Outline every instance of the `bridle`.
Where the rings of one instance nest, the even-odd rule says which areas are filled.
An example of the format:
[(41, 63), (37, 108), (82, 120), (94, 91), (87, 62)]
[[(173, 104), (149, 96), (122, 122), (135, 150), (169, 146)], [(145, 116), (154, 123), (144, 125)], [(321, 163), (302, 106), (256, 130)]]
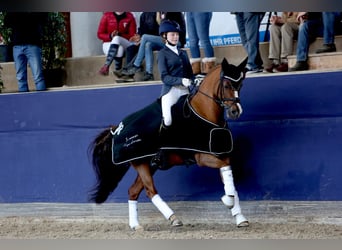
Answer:
[[(218, 89), (216, 97), (213, 97), (202, 91), (198, 88), (198, 92), (206, 96), (211, 99), (215, 102), (220, 106), (228, 110), (235, 104), (240, 102), (240, 99), (237, 94), (237, 96), (228, 98), (224, 96), (225, 88), (225, 83), (228, 83), (230, 89), (231, 89), (238, 94), (242, 86), (242, 83), (240, 82), (243, 78), (244, 74), (241, 72), (240, 78), (236, 79), (232, 79), (231, 77), (224, 75), (224, 73), (221, 69), (220, 76), (220, 80)], [(232, 104), (227, 104), (227, 102), (229, 102)]]

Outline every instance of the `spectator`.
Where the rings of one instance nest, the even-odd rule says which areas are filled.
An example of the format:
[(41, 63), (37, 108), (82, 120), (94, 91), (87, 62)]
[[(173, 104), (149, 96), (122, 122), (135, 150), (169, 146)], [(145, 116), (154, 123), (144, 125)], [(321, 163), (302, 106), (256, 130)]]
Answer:
[[(127, 63), (125, 67), (123, 68), (123, 72), (125, 72), (130, 68), (132, 67), (135, 60), (139, 51), (140, 45), (144, 44), (141, 46), (146, 47), (146, 37), (151, 36), (160, 38), (159, 37), (159, 25), (160, 19), (157, 18), (157, 12), (143, 12), (140, 16), (139, 22), (139, 26), (137, 36), (137, 41), (135, 45), (136, 46), (132, 46), (128, 47), (134, 56), (129, 59), (127, 57)], [(144, 76), (143, 80), (145, 81), (149, 80), (153, 80), (153, 77), (152, 70), (147, 70), (144, 75)], [(124, 74), (124, 76), (129, 77), (133, 77), (134, 75), (135, 74), (128, 75), (130, 74)], [(145, 68), (153, 68), (153, 65), (147, 65), (149, 66)], [(140, 55), (142, 52), (141, 50)], [(152, 62), (153, 64), (153, 59)]]
[(179, 35), (181, 31), (179, 24), (170, 20), (164, 20), (160, 25), (159, 32), (165, 43), (165, 47), (158, 52), (158, 67), (163, 85), (161, 92), (161, 102), (163, 122), (164, 127), (170, 126), (172, 122), (171, 111), (171, 106), (176, 103), (180, 96), (190, 93), (188, 87), (192, 84), (193, 78), (193, 74), (191, 65), (186, 51), (179, 49), (178, 45), (179, 41)]
[(248, 58), (247, 67), (246, 65), (247, 70), (246, 74), (258, 73), (263, 71), (263, 62), (260, 54), (259, 47), (259, 28), (262, 20), (266, 12), (235, 12), (232, 14), (236, 14), (236, 20), (240, 36), (241, 36), (241, 41), (247, 53)]
[(269, 59), (272, 60), (272, 65), (265, 70), (268, 72), (288, 72), (288, 62), (287, 57), (293, 53), (293, 49), (294, 39), (297, 38), (299, 26), (297, 19), (298, 12), (282, 12), (281, 16), (274, 15), (270, 19), (271, 24), (270, 29)]
[[(154, 59), (153, 51), (158, 51), (164, 47), (165, 45), (160, 35), (154, 35), (144, 34), (141, 39), (140, 45), (137, 56), (132, 65), (125, 70), (121, 71), (123, 75), (129, 75), (127, 76), (133, 75), (137, 72), (142, 71), (142, 65), (145, 58), (145, 71), (143, 80), (146, 81), (154, 79), (153, 73), (153, 69)], [(175, 21), (180, 24), (179, 45), (180, 47), (184, 47), (186, 40), (186, 29), (184, 16), (182, 12), (167, 12), (165, 13), (161, 12), (157, 12), (156, 17), (158, 23), (162, 20), (166, 19)]]
[(129, 46), (133, 45), (136, 41), (136, 22), (134, 17), (131, 12), (105, 12), (102, 17), (99, 24), (97, 34), (98, 38), (103, 41), (103, 51), (106, 56), (106, 60), (104, 64), (98, 72), (103, 75), (108, 75), (110, 66), (115, 59), (115, 71), (119, 71), (122, 67), (123, 58), (125, 51)]
[(45, 80), (43, 75), (42, 60), (42, 41), (43, 31), (42, 26), (47, 20), (47, 13), (39, 12), (34, 13), (32, 12), (8, 12), (4, 21), (5, 26), (12, 29), (11, 44), (13, 47), (13, 56), (16, 72), (16, 77), (18, 81), (18, 92), (25, 92), (29, 91), (27, 76), (27, 65), (31, 66), (30, 67), (37, 91), (41, 91), (46, 90)]
[(297, 71), (308, 70), (309, 68), (307, 61), (308, 57), (309, 46), (311, 42), (315, 40), (316, 37), (322, 34), (322, 25), (321, 12), (299, 12), (297, 18), (300, 23), (299, 27), (297, 44), (296, 55), (297, 63), (291, 68), (289, 68), (289, 71)]
[(317, 50), (316, 49), (316, 53), (321, 53), (334, 52), (336, 51), (336, 47), (334, 41), (335, 34), (341, 32), (341, 12), (322, 12), (323, 28), (323, 37), (324, 43), (322, 47)]
[[(214, 56), (214, 50), (210, 42), (209, 33), (210, 24), (212, 17), (212, 12), (186, 12), (186, 24), (188, 33), (189, 41), (189, 45), (191, 57), (190, 60), (192, 67), (193, 73), (194, 75), (203, 74), (207, 74), (210, 69), (214, 67), (216, 63), (216, 59)], [(203, 47), (204, 53), (204, 57), (202, 60), (201, 57), (199, 43)]]

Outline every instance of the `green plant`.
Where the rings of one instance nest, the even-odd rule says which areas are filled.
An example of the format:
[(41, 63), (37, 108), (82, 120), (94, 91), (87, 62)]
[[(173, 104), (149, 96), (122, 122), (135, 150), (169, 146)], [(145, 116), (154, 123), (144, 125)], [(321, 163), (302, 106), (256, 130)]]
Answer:
[(46, 23), (43, 27), (42, 51), (43, 69), (47, 70), (56, 69), (63, 69), (65, 64), (65, 57), (67, 48), (66, 45), (67, 37), (65, 19), (63, 13), (59, 12), (48, 12), (48, 19)]
[(4, 19), (6, 15), (6, 12), (0, 12), (0, 44), (7, 44), (7, 46), (10, 42), (11, 29), (8, 28), (4, 26)]
[(4, 89), (4, 84), (1, 76), (2, 72), (2, 68), (3, 69), (1, 65), (0, 66), (0, 92), (1, 94), (3, 87)]

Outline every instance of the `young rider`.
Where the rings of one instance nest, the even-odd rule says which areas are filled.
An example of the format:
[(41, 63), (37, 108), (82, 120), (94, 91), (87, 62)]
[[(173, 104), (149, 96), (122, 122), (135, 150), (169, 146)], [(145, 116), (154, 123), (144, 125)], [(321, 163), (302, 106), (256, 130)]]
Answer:
[(159, 33), (165, 41), (165, 47), (158, 52), (158, 67), (162, 82), (163, 83), (161, 93), (161, 102), (163, 122), (163, 126), (167, 127), (172, 124), (171, 109), (172, 105), (174, 105), (180, 97), (189, 93), (189, 87), (193, 82), (194, 78), (191, 64), (186, 51), (179, 48), (179, 34), (183, 32), (177, 22), (169, 20), (165, 20), (160, 24)]

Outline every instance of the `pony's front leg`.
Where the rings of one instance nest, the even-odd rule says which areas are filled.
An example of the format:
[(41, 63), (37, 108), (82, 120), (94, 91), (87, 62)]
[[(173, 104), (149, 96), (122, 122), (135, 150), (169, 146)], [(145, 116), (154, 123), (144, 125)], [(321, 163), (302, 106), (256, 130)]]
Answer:
[(215, 168), (219, 168), (222, 181), (224, 185), (224, 188), (225, 194), (221, 199), (224, 204), (229, 208), (232, 208), (234, 205), (235, 187), (233, 179), (233, 176), (230, 164), (230, 159), (228, 158), (221, 159), (215, 156), (210, 154), (198, 153), (199, 154), (195, 154), (195, 158), (198, 165), (201, 166), (205, 166)]
[(225, 195), (221, 199), (224, 204), (230, 209), (232, 214), (236, 221), (236, 225), (239, 227), (245, 227), (249, 226), (249, 222), (243, 215), (241, 211), (241, 207), (240, 207), (238, 194), (235, 188), (232, 171), (230, 164), (230, 158), (220, 159), (213, 155), (200, 153), (195, 155), (195, 158), (199, 166), (206, 166), (214, 168), (219, 168), (222, 181), (224, 185)]
[(160, 196), (157, 192), (156, 187), (155, 189), (154, 183), (149, 165), (149, 163), (142, 163), (138, 164), (132, 164), (132, 165), (138, 173), (139, 177), (136, 180), (136, 182), (141, 182), (143, 186), (145, 189), (147, 195), (151, 200), (152, 202), (163, 215), (167, 220), (169, 220), (172, 226), (181, 226), (183, 225), (181, 221), (176, 217), (173, 211), (167, 204)]

